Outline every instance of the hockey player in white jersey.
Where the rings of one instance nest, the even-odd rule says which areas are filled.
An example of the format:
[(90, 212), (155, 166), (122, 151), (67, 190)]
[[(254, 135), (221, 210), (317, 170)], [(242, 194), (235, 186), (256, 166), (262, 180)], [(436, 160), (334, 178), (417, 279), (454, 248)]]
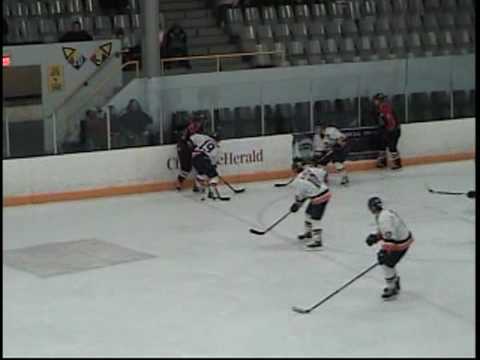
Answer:
[(290, 211), (297, 212), (304, 202), (308, 201), (308, 205), (305, 212), (306, 217), (304, 225), (305, 227), (305, 232), (297, 237), (301, 240), (308, 239), (312, 239), (306, 246), (310, 249), (322, 248), (322, 241), (320, 223), (331, 196), (329, 189), (325, 182), (327, 173), (323, 168), (317, 168), (309, 165), (305, 165), (298, 160), (294, 162), (292, 169), (298, 174), (293, 183), (295, 190), (295, 201), (291, 206)]
[(202, 200), (204, 200), (206, 188), (209, 188), (209, 197), (211, 197), (211, 188), (216, 189), (219, 180), (217, 170), (216, 170), (218, 155), (218, 137), (215, 133), (212, 137), (204, 134), (197, 133), (192, 135), (191, 134), (189, 141), (192, 147), (192, 165), (197, 174), (195, 178), (195, 181), (202, 195)]
[(392, 210), (384, 209), (382, 201), (379, 197), (371, 197), (368, 201), (368, 208), (374, 214), (377, 227), (377, 233), (371, 234), (367, 237), (366, 242), (369, 247), (381, 240), (381, 248), (377, 253), (378, 263), (382, 266), (387, 286), (383, 290), (382, 298), (389, 299), (398, 294), (400, 290), (400, 278), (395, 268), (396, 264), (401, 260), (414, 240), (411, 233), (401, 218)]
[(318, 131), (315, 133), (313, 141), (314, 151), (314, 159), (318, 165), (325, 166), (332, 161), (335, 165), (336, 171), (341, 177), (341, 184), (346, 186), (349, 182), (349, 180), (344, 164), (347, 155), (346, 148), (346, 135), (344, 134), (335, 127), (322, 125), (318, 126)]

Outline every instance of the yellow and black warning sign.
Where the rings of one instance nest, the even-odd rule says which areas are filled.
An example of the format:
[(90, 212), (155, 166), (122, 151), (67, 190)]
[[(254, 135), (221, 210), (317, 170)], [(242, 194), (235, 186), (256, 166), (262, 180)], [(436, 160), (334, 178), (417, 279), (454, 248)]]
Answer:
[(112, 42), (108, 42), (103, 44), (99, 46), (91, 56), (90, 59), (96, 66), (101, 66), (105, 61), (111, 54), (112, 50)]
[(64, 87), (64, 70), (63, 65), (48, 65), (48, 91), (50, 92), (63, 91)]
[(62, 47), (63, 54), (65, 58), (74, 68), (78, 70), (82, 67), (86, 60), (85, 56), (82, 55), (77, 49), (69, 47)]

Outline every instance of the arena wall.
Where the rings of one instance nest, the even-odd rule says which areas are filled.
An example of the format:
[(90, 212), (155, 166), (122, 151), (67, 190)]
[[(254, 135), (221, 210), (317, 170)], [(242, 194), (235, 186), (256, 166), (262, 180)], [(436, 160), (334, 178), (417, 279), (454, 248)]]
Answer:
[[(20, 159), (3, 160), (3, 205), (8, 206), (71, 200), (174, 189), (174, 182), (177, 172), (177, 159), (174, 145), (124, 149), (120, 150), (82, 153)], [(409, 165), (469, 159), (473, 158), (475, 153), (475, 118), (407, 124), (402, 126), (402, 135), (399, 145), (404, 165)], [(278, 135), (274, 136), (227, 140), (221, 143), (224, 154), (218, 171), (227, 179), (236, 182), (265, 180), (290, 176), (292, 135)], [(373, 169), (375, 165), (373, 160), (347, 162), (346, 166), (351, 171)]]

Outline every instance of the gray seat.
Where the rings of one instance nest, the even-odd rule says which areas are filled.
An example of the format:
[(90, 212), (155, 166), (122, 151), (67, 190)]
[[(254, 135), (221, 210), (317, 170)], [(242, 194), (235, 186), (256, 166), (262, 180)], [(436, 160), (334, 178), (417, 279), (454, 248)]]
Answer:
[(314, 21), (325, 20), (329, 17), (328, 16), (326, 5), (323, 1), (322, 3), (315, 3), (311, 5), (311, 16)]
[(130, 29), (130, 20), (127, 14), (118, 14), (113, 17), (113, 23), (114, 29)]
[(451, 12), (455, 12), (457, 9), (457, 5), (455, 0), (442, 0), (441, 5), (442, 11)]
[(407, 52), (405, 38), (404, 40), (404, 35), (399, 33), (395, 33), (397, 34), (392, 34), (386, 38), (388, 39), (389, 47), (394, 54), (398, 57), (405, 57)]
[(29, 16), (44, 16), (48, 15), (48, 11), (47, 8), (46, 3), (43, 2), (39, 0), (34, 0), (29, 3)]
[(334, 19), (326, 23), (326, 35), (330, 38), (334, 38), (338, 40), (342, 37), (342, 33), (341, 22), (337, 21)]
[(353, 39), (349, 37), (345, 37), (347, 38), (342, 38), (340, 41), (340, 53), (344, 62), (357, 62), (361, 61), (361, 59), (357, 54), (357, 53)]
[(81, 24), (83, 30), (88, 31), (86, 32), (92, 33), (94, 28), (94, 21), (92, 17), (88, 16), (79, 16), (77, 19)]
[(408, 7), (407, 0), (393, 0), (392, 3), (392, 9), (395, 14), (403, 13), (407, 12)]
[(276, 66), (286, 66), (290, 65), (286, 58), (287, 52), (286, 45), (282, 42), (275, 42), (273, 45), (273, 50), (277, 52), (277, 53), (272, 56), (273, 64)]
[(377, 13), (375, 1), (371, 0), (363, 0), (361, 3), (361, 9), (360, 7), (361, 14), (364, 18), (367, 17), (375, 17)]
[(261, 11), (262, 19), (264, 24), (274, 24), (278, 23), (277, 17), (277, 13), (275, 7), (271, 6), (264, 6), (266, 7), (262, 7)]
[(438, 42), (441, 54), (444, 55), (449, 55), (455, 53), (455, 45), (454, 41), (453, 36), (450, 30), (444, 30), (446, 31), (441, 31), (437, 33)]
[[(84, 0), (84, 12), (90, 14), (94, 14), (97, 10), (98, 12), (98, 5), (96, 1), (94, 0)], [(132, 11), (139, 12), (138, 3), (134, 0), (130, 0), (130, 7)]]
[(432, 112), (429, 94), (425, 92), (414, 92), (409, 95), (409, 122), (417, 122), (430, 121), (432, 118)]
[(216, 128), (216, 132), (219, 133), (222, 139), (228, 139), (236, 137), (235, 121), (234, 116), (231, 109), (227, 108), (222, 108), (214, 110), (214, 116)]
[(257, 43), (255, 31), (254, 27), (251, 25), (245, 25), (240, 35), (241, 43), (241, 47), (243, 51), (248, 52), (255, 52)]
[(140, 14), (131, 14), (131, 25), (132, 29), (141, 29), (142, 27), (142, 19)]
[(310, 17), (310, 8), (305, 4), (298, 4), (294, 6), (295, 15), (297, 22), (304, 22), (309, 21)]
[[(253, 60), (253, 65), (256, 67), (268, 67), (272, 66), (272, 56), (268, 54), (259, 54), (261, 55), (256, 55)], [(256, 49), (257, 52), (264, 52), (269, 51), (272, 49), (269, 45), (261, 43), (262, 44), (257, 44)]]
[(406, 21), (404, 17), (402, 16), (396, 16), (398, 17), (393, 17), (391, 21), (391, 26), (392, 30), (396, 33), (406, 34), (408, 30)]
[(310, 102), (300, 102), (295, 104), (294, 108), (293, 127), (292, 131), (295, 133), (302, 132), (306, 132), (310, 131)]
[(386, 15), (390, 16), (391, 15), (393, 10), (392, 7), (390, 0), (377, 0), (376, 3), (377, 13), (380, 15), (386, 16)]
[(313, 39), (307, 42), (306, 50), (308, 59), (310, 64), (314, 65), (315, 64), (325, 64), (326, 62), (322, 55), (321, 42), (317, 39)]
[(436, 15), (431, 13), (429, 14), (425, 14), (423, 17), (423, 27), (425, 31), (435, 31), (439, 30), (440, 27), (439, 26)]
[(67, 13), (74, 14), (79, 14), (83, 12), (83, 2), (80, 0), (66, 0), (66, 9)]
[(280, 24), (275, 24), (273, 27), (273, 31), (274, 37), (276, 41), (286, 41), (290, 40), (290, 30), (288, 24), (282, 23)]
[(415, 57), (419, 57), (424, 55), (422, 47), (421, 37), (420, 37), (419, 33), (415, 32), (414, 32), (407, 34), (407, 46), (409, 53), (408, 55), (411, 56)]
[(342, 23), (341, 27), (343, 36), (345, 37), (349, 37), (356, 38), (359, 34), (358, 28), (354, 20), (352, 19), (347, 19)]
[(408, 12), (412, 14), (423, 14), (424, 12), (423, 0), (408, 0)]
[(31, 18), (27, 18), (25, 32), (24, 31), (24, 36), (25, 42), (30, 43), (37, 43), (42, 41), (42, 38), (39, 32), (39, 19), (30, 17)]
[(278, 22), (281, 23), (291, 23), (295, 21), (295, 18), (292, 7), (289, 5), (281, 5), (277, 7), (278, 18)]
[(244, 19), (240, 8), (227, 8), (226, 13), (226, 23), (229, 24), (238, 24), (238, 23), (242, 24), (244, 23)]
[(326, 4), (327, 12), (330, 19), (337, 18), (341, 18), (346, 17), (345, 10), (344, 6), (343, 8), (343, 3), (334, 1), (327, 1)]
[(15, 17), (24, 17), (29, 16), (29, 10), (28, 5), (22, 2), (17, 1), (13, 1), (15, 2), (11, 3), (10, 12), (11, 10), (11, 15)]
[(387, 36), (384, 34), (380, 34), (382, 35), (377, 35), (373, 37), (373, 43), (372, 41), (373, 48), (378, 55), (381, 59), (393, 59), (397, 57), (390, 49), (388, 43)]
[(318, 37), (322, 38), (326, 36), (326, 32), (325, 27), (321, 22), (316, 21), (309, 24), (309, 33), (310, 33), (312, 37)]
[(39, 32), (42, 38), (42, 41), (46, 43), (52, 42), (56, 42), (58, 39), (58, 35), (57, 28), (56, 24), (54, 20), (50, 18), (40, 18), (38, 24)]
[(331, 38), (326, 38), (322, 45), (322, 49), (325, 56), (325, 60), (329, 63), (338, 63), (342, 62), (341, 58), (339, 55), (338, 45), (335, 39)]
[(430, 95), (431, 102), (432, 108), (432, 120), (440, 120), (449, 119), (451, 114), (450, 103), (450, 94), (445, 91), (433, 91)]
[(361, 35), (366, 35), (373, 34), (374, 32), (374, 22), (373, 18), (363, 18), (359, 20), (359, 28)]
[(261, 23), (261, 20), (259, 11), (257, 7), (249, 7), (244, 9), (244, 19), (246, 24), (257, 24)]
[(258, 39), (262, 40), (266, 39), (271, 40), (273, 40), (273, 33), (272, 29), (270, 25), (260, 25), (255, 28), (256, 30)]
[(416, 14), (411, 14), (406, 18), (407, 26), (409, 32), (421, 32), (423, 28), (422, 19), (421, 20), (421, 15), (414, 13)]
[(242, 107), (238, 107), (234, 109), (234, 117), (236, 133), (238, 138), (245, 137), (250, 137), (257, 136), (261, 135), (261, 126), (260, 113), (258, 107), (254, 109), (248, 106), (244, 106)]
[(375, 23), (375, 33), (378, 34), (387, 34), (391, 32), (391, 28), (389, 18), (387, 17), (380, 17), (382, 18), (378, 18)]
[(424, 0), (424, 7), (426, 12), (437, 12), (442, 10), (441, 7), (440, 0)]
[(454, 118), (458, 118), (471, 117), (475, 116), (475, 112), (471, 104), (468, 93), (464, 90), (454, 90), (453, 93), (453, 102)]
[(455, 21), (454, 16), (450, 13), (442, 13), (438, 15), (437, 20), (438, 18), (438, 23), (441, 29), (448, 30), (453, 30), (455, 27)]
[(434, 56), (439, 54), (439, 48), (438, 41), (436, 36), (436, 32), (430, 31), (426, 33), (422, 33), (422, 37), (423, 49), (425, 53), (426, 56)]
[(472, 20), (470, 16), (470, 13), (461, 11), (463, 12), (459, 12), (455, 13), (455, 23), (457, 28), (462, 27), (462, 28), (466, 27), (466, 28), (474, 26)]
[(308, 38), (308, 30), (306, 25), (303, 21), (299, 23), (291, 24), (291, 25), (290, 29), (294, 39), (297, 40), (302, 41)]
[(474, 11), (475, 9), (473, 5), (473, 0), (457, 0), (457, 4), (459, 9), (466, 11)]
[(457, 50), (458, 53), (462, 54), (466, 54), (470, 53), (473, 49), (473, 47), (469, 32), (465, 29), (461, 29), (454, 31), (453, 36), (454, 34), (454, 40)]
[(107, 16), (100, 15), (94, 17), (94, 22), (95, 34), (98, 35), (102, 35), (111, 33), (112, 28), (112, 24), (110, 18)]
[(373, 48), (371, 39), (369, 36), (363, 35), (357, 41), (357, 45), (358, 53), (362, 60), (367, 61), (374, 61), (379, 60), (379, 55), (375, 53), (375, 52)]

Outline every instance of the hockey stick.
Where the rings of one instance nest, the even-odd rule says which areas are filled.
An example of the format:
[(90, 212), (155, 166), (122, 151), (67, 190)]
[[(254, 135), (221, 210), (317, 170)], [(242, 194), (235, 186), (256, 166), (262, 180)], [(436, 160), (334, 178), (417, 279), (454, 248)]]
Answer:
[(450, 195), (467, 195), (467, 193), (465, 192), (454, 192), (442, 191), (434, 190), (430, 188), (427, 188), (427, 190), (431, 193), (435, 194)]
[(289, 185), (294, 181), (296, 177), (291, 178), (288, 182), (284, 183), (275, 183), (274, 186), (277, 187), (284, 187)]
[[(284, 183), (277, 183), (273, 185), (276, 187), (284, 187), (289, 185), (294, 181), (296, 177), (292, 177), (288, 182)], [(334, 152), (331, 150), (329, 151), (319, 159), (315, 160), (314, 161), (318, 163), (319, 162), (328, 156), (329, 156)]]
[(289, 212), (285, 214), (266, 229), (262, 231), (251, 228), (248, 230), (252, 233), (258, 235), (263, 235), (270, 231), (272, 229), (281, 222), (292, 213), (291, 212), (290, 210)]
[(306, 309), (294, 306), (293, 305), (292, 310), (296, 312), (301, 314), (305, 314), (309, 313), (321, 305), (329, 299), (331, 298), (342, 290), (366, 274), (378, 265), (379, 265), (378, 262), (369, 267), (369, 268), (365, 270), (346, 283), (341, 287), (311, 307)]
[(245, 191), (246, 190), (245, 188), (241, 188), (237, 189), (235, 188), (222, 177), (220, 175), (218, 176), (223, 182), (223, 183), (235, 193), (241, 193)]

